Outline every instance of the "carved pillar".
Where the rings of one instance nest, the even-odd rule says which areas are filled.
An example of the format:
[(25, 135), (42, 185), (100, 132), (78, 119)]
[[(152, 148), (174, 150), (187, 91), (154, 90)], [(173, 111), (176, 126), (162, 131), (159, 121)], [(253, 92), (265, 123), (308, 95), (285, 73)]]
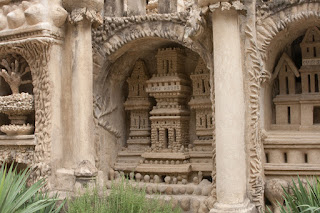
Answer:
[(127, 6), (128, 16), (141, 15), (145, 15), (146, 13), (146, 0), (128, 0)]
[(92, 37), (91, 33), (92, 29), (92, 24), (99, 24), (103, 22), (100, 13), (103, 6), (103, 0), (81, 0), (76, 2), (71, 0), (66, 0), (62, 2), (70, 14), (69, 17), (70, 24), (68, 26), (68, 41), (70, 45), (70, 60), (68, 61), (71, 71), (71, 103), (72, 107), (71, 114), (72, 134), (72, 143), (70, 143), (71, 154), (70, 152), (73, 167), (79, 165), (80, 162), (86, 162), (94, 165), (95, 161), (94, 157), (93, 116), (93, 70), (92, 47)]
[(247, 168), (245, 148), (245, 111), (244, 88), (241, 54), (240, 33), (238, 18), (238, 13), (235, 9), (225, 10), (218, 9), (213, 12), (212, 18), (213, 32), (214, 60), (215, 104), (216, 128), (216, 167), (217, 175), (216, 182), (217, 202), (214, 207), (210, 212), (255, 212), (255, 208), (247, 198), (247, 174), (246, 176)]
[(159, 0), (158, 7), (158, 11), (163, 14), (166, 13), (171, 13), (183, 11), (184, 7), (184, 2), (181, 0)]
[(105, 8), (104, 14), (107, 16), (114, 17), (112, 16), (119, 17), (124, 15), (124, 0), (110, 1), (112, 0), (105, 0), (105, 4), (104, 8)]

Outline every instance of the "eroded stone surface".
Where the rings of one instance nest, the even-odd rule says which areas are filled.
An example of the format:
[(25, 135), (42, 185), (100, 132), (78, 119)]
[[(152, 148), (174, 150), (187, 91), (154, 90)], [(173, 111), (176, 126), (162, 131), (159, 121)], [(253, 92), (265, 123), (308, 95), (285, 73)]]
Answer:
[[(157, 191), (176, 198), (174, 205), (178, 205), (188, 212), (229, 212), (235, 210), (239, 212), (264, 212), (265, 195), (274, 198), (281, 194), (279, 184), (294, 175), (320, 175), (319, 144), (320, 101), (319, 94), (319, 37), (319, 2), (309, 0), (253, 1), (180, 0), (170, 1), (165, 0), (135, 1), (44, 0), (22, 1), (0, 0), (0, 56), (1, 60), (0, 103), (0, 127), (7, 135), (0, 135), (0, 149), (1, 161), (10, 163), (15, 162), (30, 165), (33, 169), (32, 179), (48, 178), (47, 189), (71, 192), (86, 186), (110, 184), (109, 180), (119, 181), (122, 177), (128, 175), (132, 183), (141, 187), (145, 183), (150, 197)], [(15, 136), (20, 133), (33, 135)]]

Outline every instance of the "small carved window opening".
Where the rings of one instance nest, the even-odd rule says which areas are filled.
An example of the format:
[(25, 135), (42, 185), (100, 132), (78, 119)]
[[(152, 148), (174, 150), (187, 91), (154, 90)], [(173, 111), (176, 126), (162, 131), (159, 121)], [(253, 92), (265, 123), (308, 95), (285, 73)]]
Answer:
[(287, 157), (287, 153), (285, 151), (284, 156), (284, 163), (287, 163), (288, 161)]
[(314, 79), (315, 77), (315, 92), (319, 92), (319, 83), (318, 74), (315, 74)]
[(308, 75), (308, 91), (310, 94), (311, 90), (311, 77), (312, 76)]
[(206, 92), (204, 79), (202, 79), (202, 92), (205, 93)]
[(176, 136), (176, 130), (175, 128), (173, 133), (174, 135), (174, 142), (178, 141), (175, 139), (177, 139)]
[(139, 115), (138, 124), (138, 129), (142, 128), (141, 127), (141, 117)]
[(208, 115), (206, 115), (205, 118), (205, 128), (208, 128)]
[(202, 118), (198, 119), (200, 120), (200, 126), (202, 126)]
[(313, 111), (313, 124), (320, 124), (320, 106), (314, 106)]
[(286, 94), (289, 94), (289, 82), (288, 77), (285, 78), (286, 86)]
[(213, 119), (211, 115), (210, 120), (210, 125), (213, 125)]
[(288, 107), (287, 110), (288, 116), (287, 114), (288, 118), (288, 124), (291, 124), (291, 107)]
[(165, 129), (164, 142), (164, 147), (165, 149), (168, 148), (169, 137), (169, 133), (168, 129)]
[(159, 129), (157, 127), (156, 133), (158, 143), (159, 141)]
[(309, 52), (309, 48), (308, 46), (306, 50), (307, 52), (308, 54)]
[(304, 157), (305, 163), (308, 163), (308, 154), (306, 153), (305, 152)]
[(266, 153), (265, 155), (266, 159), (266, 163), (269, 163), (269, 153)]

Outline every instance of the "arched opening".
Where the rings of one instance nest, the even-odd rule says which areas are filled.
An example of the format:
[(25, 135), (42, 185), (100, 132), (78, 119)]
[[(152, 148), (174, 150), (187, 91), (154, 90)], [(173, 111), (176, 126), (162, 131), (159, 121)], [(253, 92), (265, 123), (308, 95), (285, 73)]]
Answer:
[[(200, 172), (206, 176), (210, 176), (212, 172), (212, 151), (214, 119), (212, 119), (212, 105), (210, 97), (210, 72), (205, 63), (199, 55), (191, 50), (177, 43), (168, 40), (156, 38), (143, 38), (129, 43), (123, 47), (111, 57), (113, 64), (106, 65), (107, 71), (104, 78), (105, 85), (100, 87), (99, 99), (105, 99), (107, 104), (99, 109), (101, 112), (105, 108), (114, 110), (101, 120), (100, 124), (106, 124), (105, 130), (116, 129), (120, 134), (116, 136), (116, 131), (100, 131), (105, 135), (113, 134), (114, 137), (105, 136), (100, 143), (109, 144), (116, 144), (112, 151), (119, 150), (112, 158), (114, 163), (111, 167), (115, 170), (127, 173), (134, 171), (152, 177), (157, 176), (162, 177), (168, 175), (176, 178), (180, 176), (188, 182), (193, 174)], [(134, 120), (139, 118), (146, 122), (142, 125), (134, 125)], [(201, 126), (198, 121), (200, 117), (204, 119)], [(136, 88), (142, 88), (138, 94)], [(108, 120), (108, 124), (104, 123), (103, 119)], [(167, 166), (173, 169), (165, 169)]]
[[(283, 37), (283, 33), (279, 33), (269, 47), (272, 51), (268, 52), (268, 59), (266, 62), (266, 67), (272, 74), (271, 81), (262, 87), (262, 110), (264, 135), (263, 142), (265, 157), (264, 171), (267, 180), (280, 177), (287, 180), (297, 175), (301, 176), (306, 176), (312, 173), (313, 169), (318, 168), (320, 163), (319, 158), (320, 150), (314, 142), (318, 140), (319, 136), (319, 108), (320, 104), (319, 87), (320, 57), (314, 54), (314, 47), (320, 46), (320, 34), (319, 25), (315, 25), (314, 20), (306, 20), (302, 23), (293, 23), (288, 30), (287, 37)], [(282, 37), (282, 43), (278, 42)], [(280, 47), (274, 47), (276, 43)], [(299, 171), (295, 169), (299, 167)]]
[(34, 130), (35, 117), (34, 110), (34, 101), (33, 92), (32, 77), (30, 68), (28, 64), (25, 59), (21, 56), (16, 54), (12, 54), (1, 57), (0, 62), (0, 97), (1, 101), (0, 106), (0, 126), (1, 134), (5, 134), (10, 136), (19, 135), (28, 135), (33, 134)]

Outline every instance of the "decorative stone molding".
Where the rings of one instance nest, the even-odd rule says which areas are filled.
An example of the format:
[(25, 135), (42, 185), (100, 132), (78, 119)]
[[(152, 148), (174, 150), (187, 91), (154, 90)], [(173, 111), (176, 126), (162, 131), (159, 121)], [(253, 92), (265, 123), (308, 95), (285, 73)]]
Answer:
[(103, 22), (103, 20), (100, 13), (104, 5), (103, 0), (77, 0), (79, 1), (71, 0), (62, 0), (62, 3), (65, 8), (70, 12), (68, 19), (72, 24), (75, 24), (82, 21), (82, 20), (86, 19), (92, 23), (94, 27), (101, 25)]
[[(239, 1), (232, 1), (230, 2), (219, 2), (212, 4), (211, 3), (208, 7), (211, 12), (213, 12), (218, 9), (219, 9), (223, 10), (221, 11), (233, 9), (238, 10), (240, 11), (245, 9), (244, 5)], [(205, 7), (204, 8), (205, 10)]]
[(8, 54), (12, 53), (21, 55), (27, 62), (30, 67), (32, 76), (32, 82), (34, 87), (35, 113), (35, 135), (37, 139), (37, 144), (35, 148), (34, 157), (32, 164), (35, 171), (32, 178), (38, 179), (42, 177), (48, 177), (51, 173), (50, 167), (51, 155), (51, 141), (52, 119), (52, 108), (51, 104), (52, 94), (52, 89), (53, 85), (50, 79), (47, 65), (50, 56), (49, 51), (52, 44), (58, 42), (54, 39), (50, 38), (30, 38), (27, 40), (22, 40), (12, 41), (4, 43), (0, 43), (0, 54)]
[(249, 91), (250, 99), (249, 103), (250, 113), (250, 127), (249, 160), (250, 164), (249, 169), (250, 172), (249, 177), (250, 194), (249, 195), (250, 199), (254, 202), (259, 212), (263, 212), (264, 206), (264, 199), (263, 195), (264, 187), (262, 158), (262, 146), (260, 124), (260, 92), (261, 84), (271, 78), (270, 73), (263, 69), (263, 63), (261, 58), (260, 53), (257, 48), (257, 44), (255, 36), (253, 31), (249, 24), (245, 29), (246, 38), (245, 48), (246, 46), (245, 52), (247, 59), (246, 65), (247, 67), (250, 81), (249, 84)]
[(0, 153), (0, 162), (8, 162), (6, 163), (14, 162), (28, 165), (32, 165), (34, 158), (34, 146), (26, 145), (22, 145), (18, 146), (1, 146)]
[(274, 39), (280, 32), (285, 30), (290, 24), (297, 22), (314, 18), (319, 20), (320, 14), (320, 7), (318, 1), (314, 2), (306, 1), (299, 1), (299, 4), (293, 4), (295, 5), (290, 4), (291, 7), (273, 7), (275, 8), (270, 7), (268, 15), (263, 15), (260, 9), (257, 12), (260, 17), (258, 15), (257, 28), (257, 34), (258, 48), (261, 53), (262, 59), (265, 60), (267, 59), (270, 44)]
[(86, 19), (92, 23), (93, 23), (94, 26), (98, 26), (102, 24), (103, 22), (102, 15), (94, 10), (86, 8), (79, 8), (72, 10), (72, 11), (68, 18), (69, 21), (73, 24), (75, 24), (84, 20), (85, 19)]
[(194, 5), (188, 9), (189, 11), (189, 17), (187, 23), (186, 21), (185, 32), (184, 37), (185, 39), (189, 37), (194, 39), (200, 37), (204, 31), (204, 29), (206, 26), (206, 21), (205, 19), (203, 10), (195, 5)]
[[(145, 37), (156, 37), (165, 38), (178, 41), (180, 43), (184, 43), (184, 40), (182, 36), (179, 37), (179, 33), (173, 33), (175, 29), (183, 32), (188, 17), (188, 13), (173, 13), (169, 14), (155, 14), (142, 16), (120, 17), (104, 17), (104, 25), (99, 27), (96, 31), (93, 32), (93, 46), (95, 50), (99, 50), (109, 55), (113, 53), (127, 43), (133, 40)], [(154, 24), (157, 22), (162, 24), (162, 28), (158, 27), (158, 24)]]

